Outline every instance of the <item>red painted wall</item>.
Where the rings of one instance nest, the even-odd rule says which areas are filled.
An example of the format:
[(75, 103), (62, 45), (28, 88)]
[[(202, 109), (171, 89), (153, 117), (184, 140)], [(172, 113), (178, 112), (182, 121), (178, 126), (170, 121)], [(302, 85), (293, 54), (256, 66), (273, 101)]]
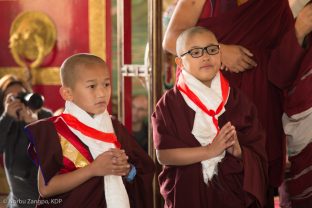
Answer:
[[(45, 58), (41, 67), (59, 67), (65, 58), (76, 53), (83, 52), (89, 52), (89, 45), (88, 4), (88, 0), (43, 0), (17, 0), (15, 1), (0, 1), (0, 17), (1, 21), (0, 38), (0, 67), (10, 67), (17, 66), (12, 57), (8, 48), (9, 42), (10, 28), (13, 21), (17, 15), (24, 11), (41, 11), (45, 13), (54, 21), (57, 31), (57, 40), (56, 45), (50, 55)], [(33, 90), (44, 95), (46, 99), (45, 106), (51, 109), (55, 110), (63, 105), (64, 103), (59, 94), (59, 86), (55, 85), (36, 85)], [(107, 32), (107, 42), (111, 42), (110, 18), (106, 18), (106, 25), (110, 28), (106, 30)], [(110, 44), (108, 44), (107, 51), (108, 65), (111, 66), (111, 51)], [(106, 0), (107, 7), (106, 11), (110, 12), (110, 0)], [(44, 79), (49, 79), (49, 77), (45, 77)], [(102, 10), (106, 8), (98, 8)]]

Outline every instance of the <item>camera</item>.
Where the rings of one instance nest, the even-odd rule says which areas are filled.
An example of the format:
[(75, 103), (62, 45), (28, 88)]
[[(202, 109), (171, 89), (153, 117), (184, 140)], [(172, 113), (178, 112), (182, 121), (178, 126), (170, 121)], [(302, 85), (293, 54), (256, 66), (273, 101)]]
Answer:
[(41, 108), (43, 105), (44, 101), (44, 97), (41, 95), (37, 93), (32, 93), (20, 92), (15, 98), (20, 100), (23, 104), (33, 110), (37, 110)]

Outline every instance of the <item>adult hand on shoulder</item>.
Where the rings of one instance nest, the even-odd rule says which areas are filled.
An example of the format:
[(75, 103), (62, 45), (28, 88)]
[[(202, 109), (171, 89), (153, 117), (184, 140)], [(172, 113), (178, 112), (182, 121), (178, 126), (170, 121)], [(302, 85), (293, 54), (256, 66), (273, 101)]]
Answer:
[(21, 103), (19, 99), (16, 99), (12, 93), (11, 93), (7, 95), (4, 102), (4, 110), (5, 114), (6, 114), (12, 117), (17, 120), (21, 120), (19, 118), (19, 113), (21, 109), (22, 109), (24, 105)]
[(252, 59), (253, 55), (250, 51), (242, 46), (238, 45), (232, 45), (220, 44), (221, 58), (221, 60), (222, 64), (221, 69), (226, 70), (237, 73), (242, 72), (248, 69), (250, 69), (257, 66), (257, 63)]
[(295, 24), (296, 35), (299, 43), (301, 45), (306, 35), (308, 35), (312, 30), (312, 3), (308, 3), (299, 13), (296, 19)]

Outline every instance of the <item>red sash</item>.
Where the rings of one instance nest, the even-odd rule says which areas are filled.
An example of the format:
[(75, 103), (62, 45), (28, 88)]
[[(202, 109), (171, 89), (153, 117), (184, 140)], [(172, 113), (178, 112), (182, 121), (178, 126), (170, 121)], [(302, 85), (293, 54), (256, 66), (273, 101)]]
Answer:
[(117, 148), (120, 148), (121, 146), (115, 134), (113, 133), (108, 133), (102, 132), (86, 125), (81, 122), (75, 117), (69, 114), (61, 114), (61, 116), (68, 125), (73, 128), (79, 131), (83, 134), (91, 138), (105, 142), (109, 143), (113, 143)]
[(216, 110), (216, 111), (208, 109), (200, 100), (196, 94), (186, 85), (184, 80), (178, 81), (177, 88), (182, 92), (193, 102), (203, 111), (208, 115), (212, 117), (213, 122), (217, 130), (218, 133), (219, 131), (218, 121), (215, 116), (219, 114), (223, 108), (227, 101), (229, 93), (229, 86), (228, 81), (224, 78), (222, 74), (220, 72), (220, 77), (222, 96), (222, 102), (221, 102)]

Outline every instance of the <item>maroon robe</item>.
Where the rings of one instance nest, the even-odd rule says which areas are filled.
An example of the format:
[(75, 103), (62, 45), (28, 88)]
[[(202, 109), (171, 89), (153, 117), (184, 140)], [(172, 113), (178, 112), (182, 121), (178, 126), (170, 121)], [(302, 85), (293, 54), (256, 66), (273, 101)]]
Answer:
[[(240, 145), (242, 149), (242, 160), (235, 157), (228, 153), (218, 165), (218, 175), (214, 176), (207, 186), (204, 182), (202, 171), (202, 166), (200, 162), (194, 164), (183, 166), (163, 166), (163, 170), (159, 176), (160, 191), (165, 200), (165, 208), (188, 208), (192, 207), (201, 208), (220, 208), (229, 207), (237, 208), (250, 206), (253, 207), (261, 207), (265, 202), (265, 196), (267, 181), (267, 163), (265, 151), (265, 145), (264, 132), (257, 119), (256, 110), (254, 106), (240, 93), (232, 88), (226, 105), (225, 106), (226, 111), (219, 117), (219, 126), (222, 127), (226, 122), (230, 121), (236, 128)], [(201, 146), (192, 133), (193, 124), (195, 116), (195, 112), (187, 105), (176, 86), (170, 90), (160, 99), (152, 116), (154, 144), (157, 150), (166, 149), (196, 147)]]
[(288, 178), (286, 180), (287, 191), (289, 194), (292, 206), (292, 208), (312, 208), (312, 197), (311, 193), (312, 183), (312, 143), (309, 143), (300, 153), (294, 156), (288, 158), (291, 163), (290, 172)]
[[(59, 116), (49, 119), (41, 120), (26, 127), (26, 131), (31, 142), (30, 151), (35, 150), (35, 154), (31, 155), (34, 161), (39, 164), (46, 183), (56, 174), (71, 171), (73, 171), (73, 167), (64, 164), (61, 145), (60, 144), (60, 138), (57, 133), (56, 127), (62, 131), (62, 135), (67, 135), (75, 138), (79, 147), (84, 147), (85, 155), (93, 161), (91, 154), (86, 146), (72, 133), (68, 127)], [(130, 182), (124, 181), (128, 194), (131, 207), (140, 208), (152, 207), (153, 205), (152, 182), (155, 169), (153, 161), (148, 156), (138, 145), (123, 126), (117, 120), (113, 118), (112, 121), (116, 136), (121, 144), (121, 148), (124, 149), (129, 158), (129, 162), (135, 166), (137, 171), (134, 181)], [(102, 208), (106, 208), (106, 202), (104, 194), (104, 182), (103, 177), (94, 177), (70, 191), (65, 193), (48, 198), (39, 198), (39, 203), (36, 207), (79, 207), (83, 208), (87, 207)]]
[[(312, 143), (310, 143), (298, 154), (289, 158), (291, 165), (289, 177), (286, 181), (287, 187), (293, 207), (308, 208), (312, 207), (312, 190), (311, 192), (312, 184)], [(285, 112), (289, 117), (296, 114), (300, 113), (312, 108), (312, 48), (310, 42), (310, 48), (308, 50), (302, 63), (296, 80), (291, 88), (287, 92), (285, 96)], [(310, 41), (311, 43), (312, 36), (310, 36)]]
[(283, 111), (282, 102), (283, 89), (290, 86), (296, 76), (297, 67), (301, 60), (303, 50), (299, 45), (296, 38), (294, 28), (294, 20), (288, 4), (288, 0), (249, 0), (248, 2), (221, 15), (216, 17), (202, 18), (198, 21), (197, 25), (206, 27), (214, 32), (221, 43), (228, 44), (236, 44), (241, 45), (249, 49), (254, 55), (253, 59), (257, 62), (257, 67), (242, 73), (234, 73), (222, 71), (229, 81), (231, 86), (237, 86), (253, 101), (257, 108), (260, 121), (266, 132), (266, 148), (269, 164), (269, 179), (270, 185), (277, 187), (281, 183), (284, 171), (286, 150), (285, 145), (285, 136), (283, 131), (281, 119)]
[(312, 81), (312, 74), (311, 76), (312, 70), (312, 33), (309, 37), (310, 46), (307, 50), (305, 54), (304, 58), (300, 66), (296, 79), (292, 85), (287, 91), (285, 95), (285, 113), (289, 116), (300, 113), (312, 107), (312, 86), (311, 88)]

